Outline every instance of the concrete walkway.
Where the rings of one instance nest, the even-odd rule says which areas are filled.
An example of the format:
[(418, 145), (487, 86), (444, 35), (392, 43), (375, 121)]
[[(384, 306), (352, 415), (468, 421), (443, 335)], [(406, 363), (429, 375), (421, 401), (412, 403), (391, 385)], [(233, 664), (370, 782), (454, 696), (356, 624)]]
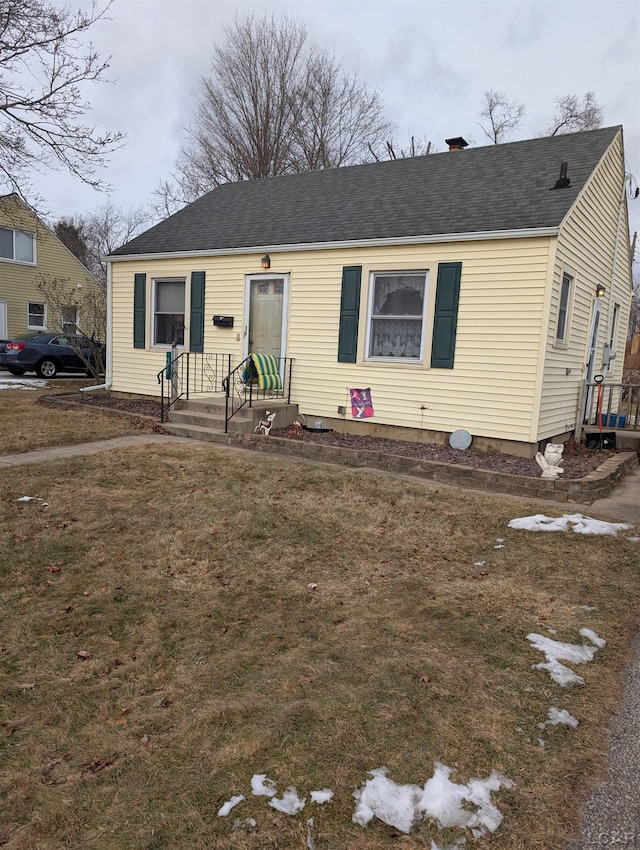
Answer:
[[(566, 850), (595, 850), (600, 847), (617, 846), (640, 850), (640, 797), (637, 768), (640, 763), (640, 634), (634, 642), (635, 658), (629, 669), (624, 689), (623, 704), (612, 732), (607, 778), (592, 795), (586, 806), (579, 840), (570, 845)], [(172, 435), (142, 434), (76, 445), (50, 448), (24, 453), (0, 456), (0, 469), (98, 453), (130, 446), (170, 443), (194, 444), (191, 439)], [(629, 522), (637, 526), (640, 534), (640, 468), (626, 477), (609, 496), (590, 505), (549, 503), (548, 513), (582, 513), (600, 518)], [(412, 479), (419, 483), (441, 487), (443, 483), (427, 482), (422, 479)], [(362, 470), (369, 474), (376, 474), (375, 470)], [(231, 447), (231, 451), (248, 451)], [(406, 479), (410, 476), (396, 476)]]
[(45, 448), (28, 452), (4, 455), (0, 456), (0, 468), (13, 467), (65, 459), (72, 457), (84, 456), (126, 447), (148, 444), (159, 444), (172, 442), (185, 443), (193, 442), (188, 439), (170, 435), (150, 434), (141, 434), (114, 438), (73, 445)]

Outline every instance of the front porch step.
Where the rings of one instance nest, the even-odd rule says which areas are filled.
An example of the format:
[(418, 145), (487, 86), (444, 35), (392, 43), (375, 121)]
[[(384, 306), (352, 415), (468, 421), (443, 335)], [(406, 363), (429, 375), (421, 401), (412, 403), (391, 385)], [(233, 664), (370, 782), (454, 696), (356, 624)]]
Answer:
[(209, 427), (199, 425), (175, 423), (172, 421), (164, 423), (162, 427), (169, 433), (179, 436), (191, 438), (196, 440), (223, 444), (228, 442), (228, 435), (224, 433), (224, 428), (216, 429)]
[[(225, 404), (224, 400), (191, 400), (181, 403), (180, 407), (171, 411), (167, 425), (167, 431), (174, 427), (182, 429), (187, 428), (194, 428), (194, 438), (199, 439), (195, 434), (208, 430), (217, 433), (224, 433)], [(277, 413), (273, 427), (285, 427), (293, 423), (299, 415), (297, 405), (277, 400), (254, 402), (252, 407), (247, 406), (238, 411), (229, 422), (229, 430), (252, 434), (260, 421), (265, 419), (267, 410)]]

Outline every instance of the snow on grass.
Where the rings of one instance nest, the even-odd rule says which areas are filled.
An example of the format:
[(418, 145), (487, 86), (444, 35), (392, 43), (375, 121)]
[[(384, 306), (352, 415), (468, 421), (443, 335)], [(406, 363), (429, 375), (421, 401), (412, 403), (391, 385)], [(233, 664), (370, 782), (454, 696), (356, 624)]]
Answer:
[(311, 791), (310, 794), (311, 802), (314, 802), (318, 804), (323, 804), (331, 801), (334, 795), (333, 791), (329, 789), (323, 789), (316, 791)]
[(563, 661), (578, 664), (591, 661), (598, 647), (564, 643), (536, 633), (530, 633), (526, 638), (531, 642), (532, 646), (545, 654), (547, 661), (534, 665), (534, 669), (542, 669), (548, 671), (552, 679), (562, 686), (583, 685), (585, 681), (565, 665)]
[(351, 819), (356, 823), (366, 827), (376, 817), (385, 823), (396, 828), (405, 833), (409, 833), (419, 818), (419, 805), (423, 791), (418, 785), (399, 785), (386, 777), (387, 768), (379, 768), (369, 772), (373, 778), (364, 782), (361, 788), (357, 789), (353, 794), (356, 801), (356, 808)]
[[(441, 829), (453, 827), (469, 828), (476, 838), (495, 831), (502, 821), (502, 815), (491, 801), (490, 793), (504, 787), (512, 787), (512, 782), (500, 773), (495, 772), (485, 779), (472, 779), (465, 786), (451, 782), (449, 777), (454, 770), (442, 764), (436, 762), (433, 776), (425, 783), (424, 788), (412, 784), (400, 785), (387, 778), (387, 768), (380, 768), (369, 772), (373, 778), (365, 781), (360, 789), (355, 790), (356, 808), (353, 815), (353, 821), (365, 827), (375, 817), (405, 833), (409, 833), (415, 824), (425, 818), (434, 818)], [(473, 812), (464, 806), (470, 804), (477, 807)]]
[(252, 793), (256, 796), (264, 796), (273, 797), (277, 793), (274, 781), (270, 779), (264, 774), (256, 774), (252, 776), (251, 785)]
[(295, 815), (304, 808), (307, 799), (299, 797), (296, 790), (293, 786), (289, 786), (286, 790), (281, 798), (272, 797), (268, 804), (275, 809), (286, 814)]
[(44, 500), (40, 497), (25, 496), (27, 495), (15, 499), (15, 501), (20, 502), (40, 501)]
[(11, 390), (30, 390), (47, 387), (47, 381), (36, 379), (32, 379), (0, 378), (0, 390), (6, 389)]
[(580, 629), (579, 634), (584, 637), (591, 641), (595, 646), (599, 648), (603, 648), (606, 644), (606, 640), (599, 637), (596, 632), (588, 628), (584, 628)]
[(576, 533), (588, 535), (605, 535), (616, 536), (619, 531), (633, 527), (626, 523), (614, 523), (597, 520), (579, 514), (565, 515), (559, 518), (553, 518), (540, 514), (527, 517), (515, 518), (508, 523), (509, 528), (533, 531), (564, 531), (571, 530)]
[(228, 801), (219, 809), (217, 813), (218, 817), (224, 817), (228, 815), (233, 808), (245, 799), (244, 795), (235, 795)]
[(580, 722), (566, 710), (561, 710), (555, 707), (550, 707), (548, 711), (548, 722), (544, 725), (554, 725), (563, 724), (576, 729)]

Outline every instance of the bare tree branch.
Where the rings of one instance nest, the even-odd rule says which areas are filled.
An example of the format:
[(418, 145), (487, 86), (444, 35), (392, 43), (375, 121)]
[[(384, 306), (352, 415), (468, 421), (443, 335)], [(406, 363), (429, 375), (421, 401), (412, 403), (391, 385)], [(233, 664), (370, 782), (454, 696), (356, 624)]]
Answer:
[(543, 134), (548, 136), (585, 130), (598, 129), (603, 123), (603, 109), (597, 102), (593, 92), (587, 92), (581, 100), (577, 95), (569, 94), (557, 97), (555, 101), (556, 109), (551, 123)]
[(156, 211), (166, 215), (222, 183), (339, 166), (367, 161), (381, 145), (390, 128), (384, 116), (379, 92), (345, 70), (330, 51), (310, 42), (304, 25), (296, 19), (249, 13), (225, 27), (225, 43), (215, 47), (210, 75), (200, 81), (197, 110), (171, 179), (156, 189)]
[(76, 333), (86, 338), (88, 346), (86, 350), (74, 339), (70, 337), (70, 343), (86, 368), (88, 374), (99, 383), (100, 375), (104, 374), (105, 356), (104, 342), (106, 338), (107, 315), (106, 290), (87, 277), (86, 284), (74, 284), (68, 279), (42, 275), (36, 280), (36, 285), (47, 304), (49, 320), (52, 327), (57, 325), (62, 331), (64, 318), (69, 310), (73, 313)]
[(483, 121), (477, 123), (493, 144), (497, 144), (507, 141), (510, 134), (520, 126), (525, 114), (525, 109), (524, 105), (515, 101), (509, 101), (505, 93), (488, 90), (484, 92), (484, 101), (479, 116)]
[(417, 139), (412, 135), (409, 140), (407, 147), (399, 147), (396, 152), (396, 143), (392, 140), (385, 141), (385, 148), (388, 159), (393, 160), (421, 156), (425, 156), (431, 153), (432, 143), (426, 136), (422, 139)]
[(144, 206), (126, 209), (109, 200), (95, 209), (90, 214), (69, 219), (61, 219), (52, 226), (56, 235), (88, 269), (100, 283), (106, 290), (106, 264), (104, 257), (136, 236), (151, 223), (150, 211)]
[(106, 82), (105, 73), (109, 66), (108, 60), (102, 61), (90, 42), (86, 43), (87, 32), (97, 22), (105, 17), (113, 0), (100, 9), (94, 0), (89, 11), (75, 11), (40, 0), (0, 0), (0, 182), (23, 195), (30, 172), (51, 168), (62, 168), (81, 181), (97, 189), (108, 188), (96, 175), (96, 169), (104, 165), (108, 156), (122, 144), (123, 134), (115, 132), (100, 133), (96, 125), (83, 123), (83, 118), (91, 106), (81, 93), (86, 83)]

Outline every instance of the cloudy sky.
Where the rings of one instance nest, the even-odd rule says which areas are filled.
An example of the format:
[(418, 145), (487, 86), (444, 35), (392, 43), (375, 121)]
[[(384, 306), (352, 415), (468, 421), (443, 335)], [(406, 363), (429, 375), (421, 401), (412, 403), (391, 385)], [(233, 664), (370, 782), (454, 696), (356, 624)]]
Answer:
[[(148, 203), (158, 182), (169, 177), (193, 111), (197, 80), (208, 72), (213, 45), (222, 39), (222, 24), (245, 10), (293, 14), (301, 18), (313, 38), (334, 47), (337, 55), (383, 91), (387, 113), (396, 126), (395, 138), (404, 143), (412, 135), (429, 138), (437, 150), (445, 150), (444, 138), (459, 135), (478, 145), (485, 143), (477, 121), (484, 90), (495, 89), (526, 105), (526, 119), (513, 139), (536, 137), (551, 120), (557, 95), (593, 91), (604, 108), (604, 126), (623, 124), (628, 171), (640, 182), (640, 4), (635, 0), (557, 0), (553, 2), (460, 0), (385, 0), (298, 0), (294, 2), (242, 2), (210, 0), (115, 0), (109, 20), (98, 23), (92, 34), (99, 53), (111, 56), (111, 85), (94, 86), (87, 92), (93, 104), (93, 119), (103, 127), (127, 133), (127, 145), (113, 156), (106, 177), (113, 186), (112, 200), (127, 207)], [(91, 212), (105, 197), (59, 173), (35, 178), (33, 187), (45, 197), (52, 221), (63, 215)], [(630, 202), (632, 229), (640, 229), (640, 199)]]

